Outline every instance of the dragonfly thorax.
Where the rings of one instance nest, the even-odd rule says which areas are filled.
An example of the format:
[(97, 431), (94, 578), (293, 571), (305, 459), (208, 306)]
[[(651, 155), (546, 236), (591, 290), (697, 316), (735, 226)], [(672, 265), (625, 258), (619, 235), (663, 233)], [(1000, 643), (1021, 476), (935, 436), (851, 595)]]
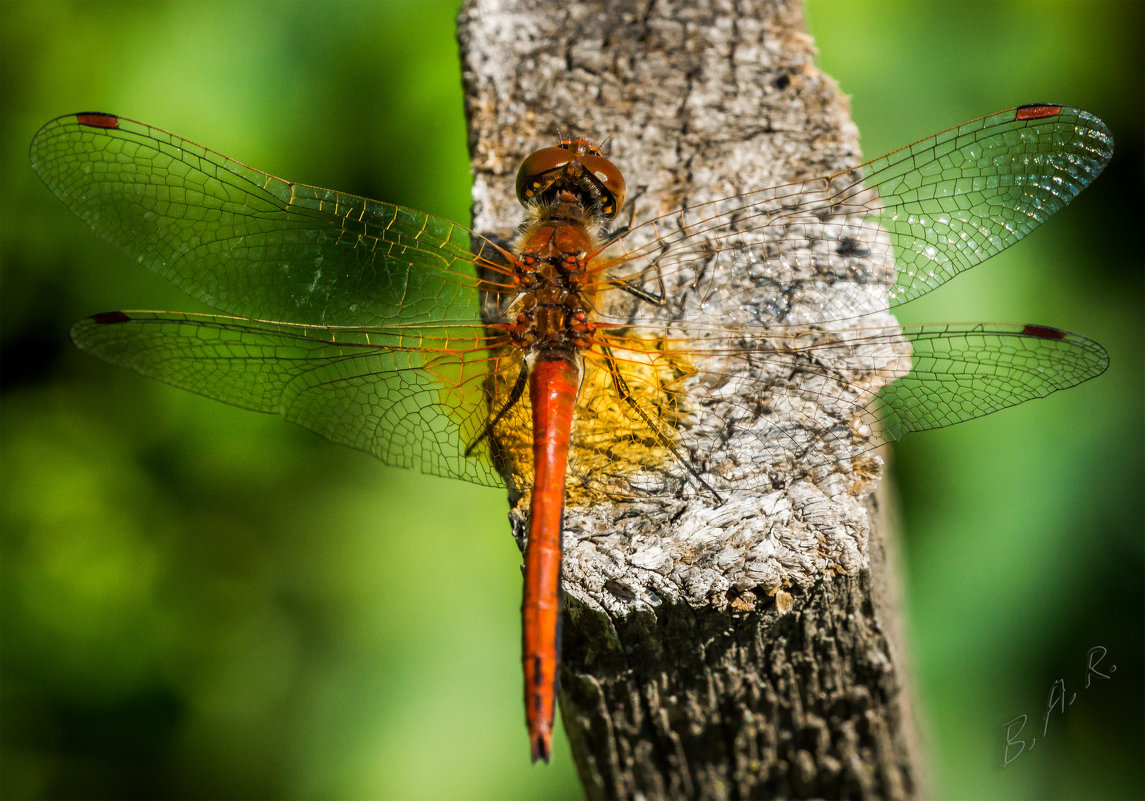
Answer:
[(516, 345), (544, 351), (572, 352), (589, 346), (594, 328), (591, 319), (595, 289), (589, 285), (588, 260), (597, 247), (597, 241), (581, 221), (555, 221), (546, 218), (538, 220), (523, 232), (514, 265), (514, 278), (521, 291), (508, 307), (507, 316), (511, 320), (510, 333)]

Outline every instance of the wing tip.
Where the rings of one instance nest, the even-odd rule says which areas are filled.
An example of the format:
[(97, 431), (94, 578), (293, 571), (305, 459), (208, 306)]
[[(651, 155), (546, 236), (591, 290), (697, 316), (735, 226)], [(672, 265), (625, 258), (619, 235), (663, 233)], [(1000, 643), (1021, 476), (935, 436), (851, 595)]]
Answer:
[(1076, 382), (1077, 383), (1094, 378), (1104, 373), (1109, 366), (1110, 362), (1109, 354), (1101, 344), (1088, 337), (1055, 327), (1039, 324), (1025, 324), (1019, 333), (1023, 336), (1028, 336), (1040, 339), (1061, 341), (1086, 352), (1088, 368), (1084, 378)]

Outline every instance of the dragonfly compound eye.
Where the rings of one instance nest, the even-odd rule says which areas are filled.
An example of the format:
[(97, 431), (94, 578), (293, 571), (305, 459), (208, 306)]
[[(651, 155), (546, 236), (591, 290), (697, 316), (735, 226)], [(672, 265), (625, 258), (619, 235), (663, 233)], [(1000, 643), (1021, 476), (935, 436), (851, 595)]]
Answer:
[(534, 152), (523, 161), (516, 178), (516, 190), (518, 199), (523, 205), (544, 194), (563, 173), (564, 167), (577, 158), (570, 150), (559, 147), (549, 147)]
[(625, 181), (619, 169), (608, 159), (600, 155), (583, 155), (579, 159), (586, 169), (599, 189), (600, 193), (601, 213), (608, 219), (613, 219), (623, 205), (625, 197)]

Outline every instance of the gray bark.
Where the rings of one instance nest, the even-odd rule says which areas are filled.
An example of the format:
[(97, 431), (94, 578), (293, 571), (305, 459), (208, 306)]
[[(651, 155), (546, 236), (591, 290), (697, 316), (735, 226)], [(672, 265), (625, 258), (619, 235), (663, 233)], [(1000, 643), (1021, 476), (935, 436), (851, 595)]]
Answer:
[[(589, 798), (912, 798), (920, 795), (919, 767), (895, 607), (895, 576), (874, 493), (881, 462), (867, 457), (806, 471), (796, 462), (774, 471), (767, 492), (729, 493), (720, 506), (702, 492), (668, 499), (566, 508), (561, 714)], [(537, 0), (468, 0), (460, 18), (460, 35), (474, 177), (474, 230), (505, 241), (521, 219), (512, 188), (517, 166), (528, 152), (554, 143), (557, 131), (608, 140), (611, 157), (625, 172), (637, 222), (682, 206), (729, 194), (833, 173), (861, 161), (847, 104), (833, 80), (817, 71), (799, 5), (783, 0), (633, 0), (548, 3)], [(709, 441), (689, 441), (687, 451), (707, 464), (735, 458), (735, 440), (708, 431)], [(514, 535), (523, 542), (526, 498), (512, 498)], [(713, 319), (735, 319), (735, 309), (713, 310)]]

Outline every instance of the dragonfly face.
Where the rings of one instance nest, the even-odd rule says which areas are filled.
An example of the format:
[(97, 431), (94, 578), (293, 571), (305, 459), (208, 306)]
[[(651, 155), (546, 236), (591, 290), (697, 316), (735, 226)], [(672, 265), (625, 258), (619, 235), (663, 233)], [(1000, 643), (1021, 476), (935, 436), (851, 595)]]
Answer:
[(567, 187), (579, 205), (592, 210), (605, 220), (613, 219), (623, 205), (625, 194), (625, 183), (621, 172), (594, 145), (583, 139), (562, 140), (557, 146), (538, 150), (524, 160), (518, 172), (516, 183), (517, 196), (522, 204), (550, 202), (562, 188)]
[[(531, 498), (524, 618), (526, 705), (533, 759), (548, 758), (556, 688), (562, 517), (565, 505), (691, 494), (716, 505), (728, 496), (770, 491), (776, 465), (796, 463), (804, 471), (849, 458), (912, 431), (949, 426), (1086, 381), (1106, 369), (1105, 350), (1084, 337), (1047, 326), (994, 324), (897, 326), (882, 312), (920, 296), (1021, 239), (1080, 192), (1108, 163), (1113, 140), (1101, 120), (1078, 108), (1041, 104), (1004, 111), (958, 126), (851, 170), (813, 180), (749, 192), (678, 210), (611, 235), (603, 231), (625, 202), (621, 171), (585, 140), (570, 140), (526, 158), (515, 185), (530, 214), (511, 252), (453, 222), (395, 205), (278, 179), (156, 128), (109, 114), (81, 113), (49, 121), (32, 140), (32, 164), (53, 192), (99, 235), (221, 314), (113, 311), (79, 322), (71, 334), (82, 349), (160, 380), (242, 407), (272, 413), (392, 464), (493, 486), (508, 478)], [(702, 303), (672, 307), (676, 286), (721, 297), (726, 313), (711, 320)], [(736, 458), (708, 461), (712, 435)]]

